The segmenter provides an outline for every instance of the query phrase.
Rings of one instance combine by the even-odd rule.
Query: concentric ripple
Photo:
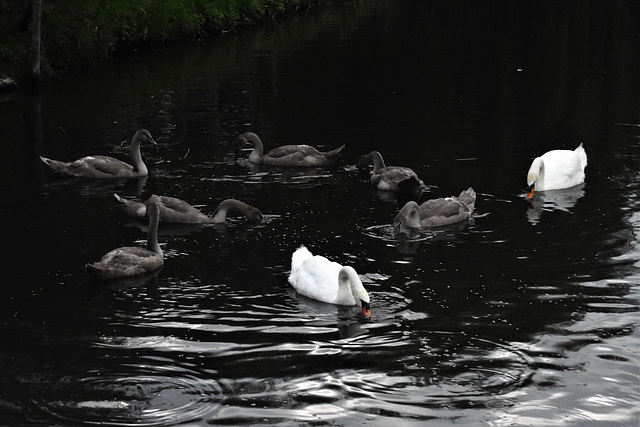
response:
[[[425,229],[404,229],[397,235],[395,234],[393,224],[383,224],[381,225],[376,225],[367,227],[363,229],[363,234],[370,237],[387,242],[417,242],[426,241],[431,239],[438,233]]]
[[[314,371],[313,366],[334,367],[330,370],[302,376],[277,376],[266,378],[244,378],[223,380],[232,391],[212,413],[210,422],[217,424],[230,424],[260,422],[278,422],[289,419],[312,421],[339,422],[345,416],[353,417],[354,412],[362,413],[365,418],[373,415],[378,423],[398,417],[408,420],[426,420],[434,418],[447,418],[452,408],[487,408],[508,407],[514,403],[508,399],[509,393],[527,383],[533,375],[534,368],[530,358],[521,352],[506,345],[477,339],[468,339],[457,334],[443,334],[435,333],[428,337],[406,339],[406,334],[397,330],[373,335],[364,335],[329,342],[315,341],[305,349],[299,348],[300,354],[291,362],[303,362],[299,367],[308,364],[306,372]],[[357,368],[349,368],[349,361],[358,361]],[[381,364],[387,367],[386,373],[375,368]],[[278,354],[271,354],[274,360],[278,360]]]
[[[48,401],[45,395],[42,401],[34,402],[38,407],[57,419],[74,424],[86,424],[128,426],[153,426],[174,425],[204,418],[222,393],[221,387],[214,381],[204,379],[194,371],[173,366],[149,365],[122,366],[122,372],[104,373],[94,370],[81,377],[65,377],[55,383],[47,395],[56,397]]]

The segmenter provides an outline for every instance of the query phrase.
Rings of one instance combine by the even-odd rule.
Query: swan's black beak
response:
[[[366,302],[361,300],[362,308],[362,310],[363,314],[367,317],[371,317],[370,304]]]

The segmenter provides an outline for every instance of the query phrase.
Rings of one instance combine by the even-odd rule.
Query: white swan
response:
[[[137,131],[132,140],[130,150],[130,156],[132,165],[112,157],[99,155],[83,157],[73,162],[65,162],[51,159],[40,156],[41,160],[56,174],[75,177],[94,178],[125,178],[147,176],[148,170],[142,159],[140,151],[140,144],[145,141],[157,146],[157,144],[147,129],[141,129]]]
[[[288,280],[297,292],[307,297],[327,303],[350,306],[355,305],[360,305],[364,315],[370,316],[370,298],[355,270],[349,266],[343,266],[322,256],[314,256],[303,244],[292,254],[291,271]]]
[[[164,262],[163,253],[159,245],[157,236],[160,210],[157,200],[157,196],[152,196],[147,207],[149,218],[149,226],[147,238],[147,247],[123,247],[112,250],[102,257],[101,261],[91,264],[86,264],[85,267],[89,274],[95,279],[104,280],[125,277],[135,276],[154,271],[162,266]]]
[[[528,172],[527,177],[527,183],[529,187],[528,198],[530,199],[533,195],[534,191],[542,191],[569,188],[583,183],[585,179],[585,175],[584,171],[587,164],[587,155],[581,143],[575,150],[554,150],[547,152],[541,156],[534,159]]]
[[[253,163],[274,166],[297,167],[316,167],[333,165],[337,161],[345,147],[344,145],[328,152],[320,152],[315,148],[308,145],[288,145],[277,147],[265,154],[262,142],[258,136],[252,132],[245,132],[238,137],[236,144],[236,152],[238,152],[248,143],[253,143],[253,150],[249,156],[249,161]]]
[[[373,185],[380,190],[401,193],[421,193],[429,190],[424,183],[411,168],[400,166],[386,166],[382,155],[377,151],[373,151],[360,157],[358,164],[359,167],[363,167],[373,163],[373,171],[370,180]]]
[[[123,198],[114,193],[115,198],[120,202],[125,205],[126,211],[129,215],[142,218],[147,216],[148,207],[152,199],[159,203],[160,209],[160,220],[163,222],[197,224],[203,224],[212,223],[216,224],[225,222],[228,212],[237,212],[243,215],[250,221],[257,222],[261,221],[263,217],[261,212],[256,208],[241,201],[234,199],[227,199],[220,202],[212,216],[207,215],[202,212],[181,199],[167,196],[154,196],[146,201],[140,202]]]
[[[455,196],[444,198],[431,199],[426,201],[420,205],[413,201],[407,202],[394,219],[394,229],[396,235],[402,227],[413,228],[443,226],[452,224],[463,221],[468,220],[472,214],[474,210],[476,198],[476,193],[471,187],[466,190],[461,192],[459,196]]]

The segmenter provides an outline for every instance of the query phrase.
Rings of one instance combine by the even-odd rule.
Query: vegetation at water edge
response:
[[[39,0],[41,4],[41,66],[43,77],[63,74],[70,69],[94,65],[113,57],[118,52],[135,49],[161,46],[172,41],[200,39],[231,30],[237,27],[281,15],[304,11],[322,4],[323,0],[96,0]],[[7,76],[19,81],[29,76],[31,57],[32,0],[0,0],[0,77]]]

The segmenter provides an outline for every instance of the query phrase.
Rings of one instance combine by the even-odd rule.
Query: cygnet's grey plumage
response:
[[[278,147],[264,154],[264,147],[260,138],[254,132],[245,132],[239,136],[236,142],[236,149],[238,153],[247,143],[253,144],[253,150],[249,156],[249,161],[255,164],[290,167],[312,167],[329,166],[336,163],[345,147],[345,145],[330,151],[322,152],[311,146],[307,145],[287,145]]]
[[[234,199],[227,199],[220,202],[212,216],[207,215],[181,199],[167,196],[154,196],[160,208],[160,218],[161,222],[180,223],[198,224],[215,223],[221,223],[225,222],[228,212],[236,212],[244,216],[249,220],[254,222],[258,222],[262,220],[262,213],[256,208],[241,201]],[[151,198],[144,202],[140,202],[126,199],[114,194],[117,200],[124,204],[126,210],[129,215],[137,217],[145,217]]]
[[[443,198],[431,199],[426,201],[420,205],[413,201],[407,202],[394,219],[394,229],[396,233],[403,227],[409,228],[432,227],[448,225],[463,221],[468,220],[473,213],[475,206],[476,192],[470,187],[458,196]]]
[[[412,194],[428,191],[428,187],[424,183],[411,168],[399,166],[386,166],[383,157],[379,151],[373,151],[360,157],[358,164],[359,167],[363,167],[373,163],[373,171],[370,179],[372,184],[380,190]]]
[[[96,155],[83,157],[73,162],[67,162],[55,160],[40,156],[41,159],[55,174],[74,177],[93,178],[125,178],[147,176],[148,170],[142,159],[140,151],[140,143],[147,142],[157,146],[157,144],[147,129],[141,129],[137,131],[132,140],[130,150],[130,157],[132,164],[127,163],[109,156]]]
[[[156,196],[151,196],[149,204],[147,208],[149,216],[149,225],[146,248],[138,247],[123,247],[115,249],[109,252],[98,262],[90,264],[88,263],[85,267],[91,277],[96,279],[103,280],[134,276],[154,271],[162,266],[164,262],[163,253],[158,243],[158,227],[160,211]]]

